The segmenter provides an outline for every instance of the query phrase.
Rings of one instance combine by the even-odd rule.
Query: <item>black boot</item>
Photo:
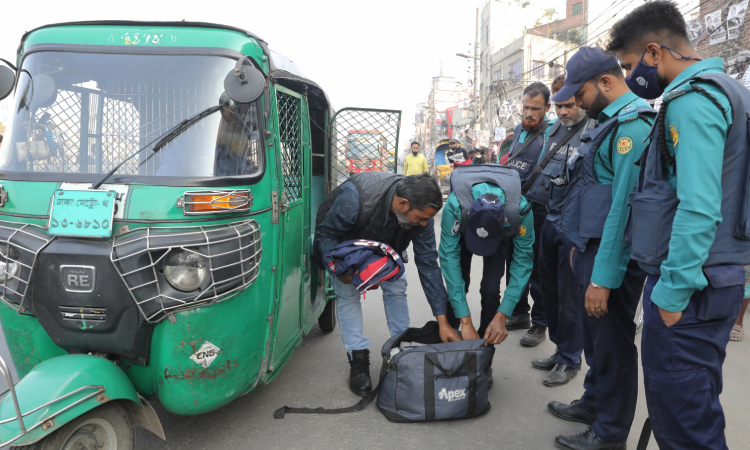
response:
[[[370,353],[368,348],[364,350],[352,350],[352,357],[347,353],[350,366],[350,379],[349,386],[351,391],[356,395],[362,397],[366,396],[372,390],[372,386],[369,369],[370,363]]]
[[[523,329],[527,329],[531,328],[531,321],[530,316],[527,312],[526,314],[513,314],[506,322],[506,330],[510,331],[514,330]]]
[[[579,368],[574,368],[565,364],[557,363],[554,367],[544,379],[542,384],[552,387],[567,384],[570,380],[574,378],[579,370]]]
[[[555,443],[558,448],[565,450],[626,450],[627,446],[626,442],[614,443],[602,441],[594,432],[590,427],[589,429],[582,433],[573,435],[560,435],[555,438]]]
[[[546,371],[552,370],[555,366],[557,362],[557,357],[560,351],[556,348],[554,353],[549,358],[537,359],[531,361],[532,367],[542,370],[548,370]]]
[[[574,400],[570,405],[567,405],[559,402],[553,401],[548,404],[548,410],[555,416],[564,420],[592,425],[596,419],[595,415],[590,413],[582,407],[580,405],[578,400]]]
[[[530,329],[522,336],[520,340],[520,344],[525,347],[535,347],[537,346],[546,339],[546,334],[547,328],[536,324],[532,324]]]

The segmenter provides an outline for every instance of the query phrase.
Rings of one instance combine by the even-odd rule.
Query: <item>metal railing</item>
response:
[[[0,220],[0,249],[4,250],[6,256],[0,255],[0,257],[5,263],[3,274],[6,281],[0,284],[0,299],[20,313],[25,311],[24,303],[37,261],[39,253],[55,239],[44,232],[45,228],[36,225],[19,223]],[[18,268],[17,273],[11,273],[10,269],[14,264]],[[16,253],[17,259],[10,258],[11,251]]]

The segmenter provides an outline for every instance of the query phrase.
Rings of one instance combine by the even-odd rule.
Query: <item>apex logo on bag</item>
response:
[[[438,398],[441,400],[448,400],[448,402],[451,402],[465,399],[467,395],[466,393],[466,389],[460,389],[447,391],[444,387],[439,393]]]

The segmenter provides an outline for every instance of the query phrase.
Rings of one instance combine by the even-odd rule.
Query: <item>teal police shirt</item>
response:
[[[651,300],[662,309],[673,312],[681,312],[686,308],[693,293],[704,289],[708,285],[702,269],[714,240],[718,224],[722,221],[721,209],[722,195],[721,183],[725,142],[732,119],[731,105],[726,96],[719,88],[710,83],[695,82],[716,98],[725,110],[725,115],[705,96],[695,92],[689,92],[670,101],[665,119],[667,147],[679,166],[679,174],[671,165],[664,163],[663,177],[676,193],[679,201],[673,224],[667,259],[661,265],[661,275],[653,290]],[[722,58],[710,58],[693,64],[681,72],[664,91],[666,95],[687,79],[703,73],[725,73]]]
[[[620,123],[616,135],[612,134],[601,143],[594,159],[594,174],[598,182],[603,185],[611,184],[613,202],[605,223],[600,245],[595,260],[591,282],[612,289],[620,287],[624,277],[630,257],[630,245],[622,239],[629,215],[629,195],[633,190],[639,174],[639,167],[634,165],[640,158],[647,145],[644,140],[649,134],[651,128],[649,124],[639,119]],[[614,101],[599,114],[598,119],[600,124],[619,114],[634,110],[639,107],[650,107],[649,103],[629,91]],[[609,156],[610,144],[614,139],[611,162]]]
[[[467,317],[471,314],[466,300],[465,287],[460,266],[460,228],[462,212],[460,204],[454,193],[450,193],[442,213],[441,234],[439,250],[440,264],[447,287],[450,302],[457,318]],[[514,256],[510,269],[510,280],[504,292],[504,298],[498,311],[510,318],[531,275],[533,264],[533,253],[534,231],[533,216],[527,200],[522,195],[520,206],[521,211],[527,210],[521,217],[519,234],[513,238]],[[475,200],[487,193],[495,193],[505,205],[505,195],[503,190],[497,186],[486,183],[480,183],[472,187],[472,195]],[[496,270],[503,271],[504,267],[497,267]],[[510,227],[506,221],[505,227]]]

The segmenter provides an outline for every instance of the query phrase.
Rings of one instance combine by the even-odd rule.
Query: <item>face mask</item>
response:
[[[634,70],[632,71],[630,76],[625,78],[626,83],[633,93],[642,98],[647,99],[655,99],[659,97],[664,93],[664,89],[659,84],[659,79],[657,71],[658,66],[651,66],[643,63],[643,57],[646,51],[645,49],[641,59]],[[675,53],[681,57],[676,60],[701,60],[693,57],[686,57],[675,50],[663,45],[661,47],[667,49],[673,58]]]

